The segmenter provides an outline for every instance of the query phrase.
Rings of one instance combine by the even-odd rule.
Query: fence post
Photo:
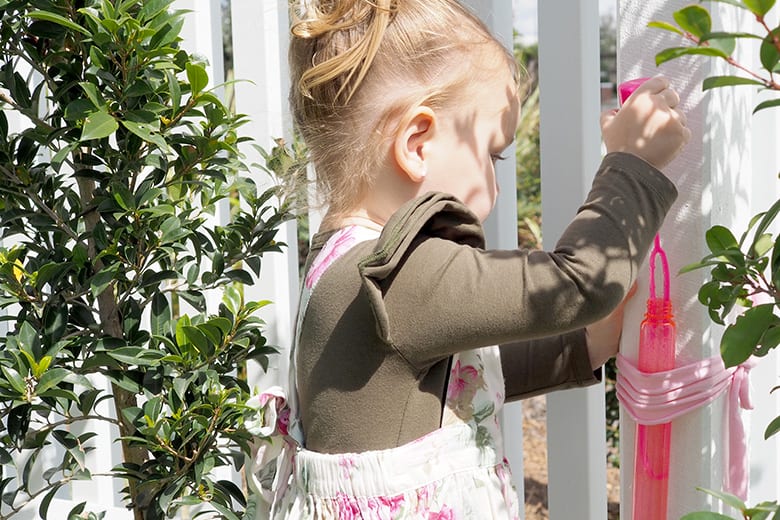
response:
[[[288,37],[288,3],[284,0],[232,0],[231,7],[235,77],[242,80],[235,84],[236,111],[250,116],[250,121],[243,129],[244,133],[253,137],[260,146],[270,151],[276,138],[283,138],[289,143],[292,137],[291,124],[288,107],[289,78],[287,57]],[[266,323],[266,335],[270,344],[281,348],[281,353],[273,359],[269,373],[250,375],[250,382],[262,377],[265,385],[279,382],[287,374],[287,349],[290,345],[298,291],[297,232],[295,222],[288,222],[280,226],[276,240],[287,244],[282,253],[267,254],[263,258],[263,269],[259,283],[245,290],[247,298],[273,301],[262,316]],[[263,159],[256,150],[247,147],[242,150],[248,156],[248,162],[263,164]],[[259,186],[269,186],[272,181],[260,168],[255,168]]]
[[[539,68],[541,124],[540,129],[542,180],[542,214],[544,244],[549,248],[554,244],[583,201],[600,160],[600,141],[599,6],[597,0],[563,0],[558,2],[539,2]],[[549,483],[548,494],[550,519],[576,518],[586,520],[603,520],[606,516],[606,458],[604,392],[603,384],[589,388],[552,393],[547,398],[547,418]]]
[[[686,57],[655,67],[654,55],[665,48],[684,45],[679,36],[646,27],[650,20],[672,21],[672,13],[690,3],[683,0],[621,0],[619,9],[618,80],[664,73],[682,96],[681,107],[687,116],[694,137],[681,155],[665,169],[677,185],[680,195],[660,232],[673,274],[683,266],[701,259],[708,253],[704,238],[707,229],[716,224],[730,227],[739,235],[753,213],[767,209],[777,194],[777,114],[764,114],[761,131],[750,114],[754,103],[754,90],[749,88],[728,88],[702,92],[701,81],[708,76],[736,73],[721,60]],[[673,421],[668,514],[671,519],[696,510],[722,511],[723,506],[695,488],[721,490],[725,451],[724,432],[725,397],[721,397],[710,405]],[[713,324],[697,298],[698,289],[709,276],[706,269],[673,277],[671,293],[678,327],[677,348],[678,365],[718,354],[722,328]],[[767,404],[767,392],[776,382],[776,360],[761,360],[755,373],[763,383],[757,397],[763,418],[751,434],[752,447],[761,449],[761,459],[753,457],[752,472],[761,486],[762,499],[777,499],[777,448],[767,449],[762,433],[768,419],[777,413],[777,404]],[[621,518],[632,519],[632,485],[635,424],[624,415],[621,419]],[[629,359],[636,360],[638,328],[647,294],[647,279],[642,276],[638,293],[627,310],[621,350]],[[714,30],[738,31],[751,29],[749,12],[712,2],[708,7],[712,14]],[[754,60],[749,49],[743,57],[739,44],[736,59],[748,63]],[[753,145],[767,148],[761,156],[753,154]]]
[[[517,208],[516,165],[514,159],[496,163],[496,173],[500,189],[496,206],[484,225],[488,247],[503,249],[513,249],[517,247]],[[505,404],[502,416],[506,455],[512,468],[514,482],[522,498],[523,482],[523,459],[522,402],[514,402]],[[513,50],[513,16],[511,3],[504,0],[469,0],[467,3],[480,17],[505,46],[509,50]],[[515,144],[506,151],[506,157],[515,158]],[[521,519],[525,512],[521,510]]]
[[[776,500],[780,499],[780,442],[777,437],[764,441],[764,431],[771,420],[780,415],[780,397],[777,392],[767,395],[768,390],[777,386],[780,369],[780,353],[775,349],[754,368],[751,374],[751,383],[755,408],[749,415],[751,419],[750,437],[748,442],[752,449],[749,496],[751,503]],[[752,115],[753,130],[750,136],[750,141],[752,148],[752,168],[755,180],[752,187],[752,194],[754,202],[752,214],[767,209],[780,197],[780,183],[775,175],[780,171],[780,109],[770,109]],[[777,27],[780,20],[780,12],[775,8],[774,20],[768,20],[769,27]],[[777,96],[761,94],[756,96],[753,103],[760,102]],[[752,61],[755,70],[761,65],[757,53],[753,52]],[[777,236],[778,226],[771,230]]]

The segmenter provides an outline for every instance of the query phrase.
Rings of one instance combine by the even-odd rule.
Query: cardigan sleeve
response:
[[[573,332],[607,315],[623,300],[653,239],[676,196],[676,188],[662,173],[632,154],[614,153],[605,157],[588,196],[552,251],[506,250],[486,250],[480,222],[465,206],[451,196],[432,192],[403,206],[386,225],[373,253],[359,263],[362,282],[375,318],[377,334],[412,366],[421,371],[445,357],[461,351],[493,344],[514,344]]]
[[[518,400],[553,391],[586,386],[600,382],[602,377],[602,368],[593,370],[590,365],[584,328],[564,334],[500,345],[501,360],[505,384],[506,401]]]

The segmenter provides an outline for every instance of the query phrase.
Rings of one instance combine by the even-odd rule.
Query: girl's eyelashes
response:
[[[491,154],[491,159],[494,163],[498,161],[502,161],[507,159],[508,157],[501,153],[496,153],[498,154]]]

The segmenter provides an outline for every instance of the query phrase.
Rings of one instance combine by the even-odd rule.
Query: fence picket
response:
[[[547,248],[551,248],[584,199],[600,160],[599,121],[600,104],[599,47],[599,6],[597,0],[567,0],[560,2],[539,2],[539,64],[541,127],[540,131],[542,178],[542,211],[544,243]],[[557,392],[547,396],[549,499],[550,517],[602,520],[606,517],[606,450],[604,420],[604,389],[602,384],[585,389]],[[562,44],[560,37],[567,34],[567,44]]]

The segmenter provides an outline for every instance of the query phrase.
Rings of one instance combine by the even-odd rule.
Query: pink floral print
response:
[[[400,495],[393,497],[356,497],[343,493],[338,493],[334,500],[338,520],[392,520],[398,518],[398,514],[405,500],[404,496]]]
[[[254,395],[246,402],[246,406],[254,412],[249,415],[245,421],[245,427],[251,433],[261,438],[287,434],[287,427],[289,423],[290,413],[285,391],[280,386],[273,386],[260,393]]]
[[[355,461],[351,456],[347,455],[338,455],[339,459],[338,463],[342,471],[342,477],[345,479],[349,479],[351,476],[352,470],[355,466]]]
[[[450,507],[445,506],[438,512],[430,513],[427,520],[455,520],[454,512]]]
[[[358,242],[358,238],[356,235],[357,226],[348,226],[336,232],[327,242],[319,254],[315,259],[310,268],[305,280],[305,286],[309,289],[313,288],[330,265]]]
[[[447,393],[447,404],[456,416],[465,421],[471,420],[474,415],[474,399],[478,390],[485,387],[485,383],[482,372],[482,367],[476,367],[473,365],[462,365],[460,359],[457,359],[452,368]]]

